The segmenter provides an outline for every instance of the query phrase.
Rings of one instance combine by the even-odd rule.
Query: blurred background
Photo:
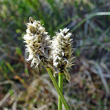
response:
[[[75,64],[70,71],[71,78],[71,82],[69,84],[64,77],[64,95],[66,99],[71,110],[110,110],[110,14],[105,16],[96,16],[99,15],[105,15],[99,12],[110,12],[110,0],[0,0],[0,110],[57,110],[57,93],[45,69],[39,64],[39,70],[30,67],[30,64],[25,61],[25,47],[23,41],[23,36],[26,32],[26,24],[30,16],[37,20],[39,19],[51,36],[52,38],[58,30],[66,27],[69,28],[73,35],[72,35],[74,51],[75,59]]]

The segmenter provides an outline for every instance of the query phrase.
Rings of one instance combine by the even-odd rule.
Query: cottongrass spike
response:
[[[49,46],[50,44],[50,37],[47,32],[46,32],[44,27],[41,25],[40,21],[33,20],[33,19],[31,16],[29,19],[29,23],[25,24],[27,25],[26,33],[23,38],[25,43],[26,43],[26,52],[28,52],[28,58],[25,60],[30,61],[31,61],[31,66],[33,66],[37,67],[40,63],[41,61],[44,64],[48,61],[50,48]]]
[[[55,34],[57,35],[55,36],[54,37],[52,43],[52,49],[51,56],[53,60],[53,65],[56,69],[56,71],[54,72],[58,73],[60,72],[65,74],[66,75],[66,79],[70,82],[70,76],[68,72],[67,68],[71,67],[73,65],[72,62],[73,57],[72,56],[72,44],[71,46],[72,39],[70,38],[72,34],[68,32],[70,30],[66,28],[62,29],[64,30],[60,29],[60,32]]]

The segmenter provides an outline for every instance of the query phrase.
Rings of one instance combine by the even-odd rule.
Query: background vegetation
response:
[[[53,34],[61,28],[68,27],[73,34],[72,36],[73,40],[73,45],[75,49],[74,54],[76,57],[75,61],[75,65],[70,71],[71,78],[71,82],[69,84],[65,79],[64,86],[64,94],[70,108],[70,110],[110,110],[110,64],[110,16],[96,16],[90,19],[86,19],[82,25],[76,25],[82,22],[82,20],[94,13],[105,12],[110,12],[110,0],[0,0],[0,110],[57,110],[57,95],[56,91],[53,86],[48,75],[41,64],[38,70],[31,68],[29,63],[25,62],[25,49],[22,37],[25,33],[26,27],[25,23],[27,23],[30,16],[34,17],[33,18],[41,21],[51,36],[55,36]]]

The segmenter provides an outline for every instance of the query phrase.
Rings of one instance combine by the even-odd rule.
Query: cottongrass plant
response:
[[[72,66],[72,58],[73,60],[72,53],[72,49],[71,42],[72,40],[70,39],[71,35],[71,33],[67,32],[70,30],[66,28],[65,28],[58,33],[57,32],[53,39],[54,40],[50,40],[50,36],[48,34],[45,30],[45,28],[41,25],[40,21],[32,20],[34,19],[30,17],[29,19],[29,23],[25,24],[27,25],[26,33],[23,38],[25,43],[26,43],[26,51],[28,54],[28,58],[27,56],[26,61],[31,61],[31,66],[39,67],[38,66],[41,62],[45,67],[55,87],[57,91],[59,96],[58,97],[58,110],[62,110],[62,103],[63,103],[66,110],[69,110],[69,108],[66,102],[62,93],[63,89],[63,76],[65,73],[67,81],[70,81],[70,76],[68,72],[67,68]],[[58,85],[54,76],[55,76],[56,73],[58,73]]]
[[[72,63],[72,59],[75,57],[72,57],[72,47],[71,45],[72,39],[70,39],[70,38],[72,34],[68,32],[70,30],[66,28],[65,27],[62,31],[61,28],[59,33],[56,33],[56,37],[55,35],[52,42],[52,50],[51,54],[53,61],[53,65],[55,69],[58,74],[58,83],[62,93],[63,89],[63,74],[67,75],[66,76],[66,78],[70,83],[70,76],[68,72],[67,68],[72,66],[73,65]],[[58,109],[61,110],[62,110],[62,104],[60,96],[58,98]]]

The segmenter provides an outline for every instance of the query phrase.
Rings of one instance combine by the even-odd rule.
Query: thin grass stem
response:
[[[73,32],[79,28],[83,23],[92,18],[96,16],[106,16],[110,15],[110,12],[97,12],[99,13],[94,13],[89,15],[80,22],[75,26],[74,25],[73,29],[71,29],[71,32]]]
[[[58,84],[61,91],[62,93],[63,89],[63,74],[61,73],[59,73],[58,78]],[[62,110],[62,103],[61,98],[62,97],[58,96],[58,110]]]
[[[59,96],[60,96],[60,98],[66,110],[69,110],[69,108],[67,104],[61,91],[60,88],[59,88],[55,78],[54,78],[52,70],[50,68],[46,68],[47,71],[53,83],[53,84],[57,91]]]

